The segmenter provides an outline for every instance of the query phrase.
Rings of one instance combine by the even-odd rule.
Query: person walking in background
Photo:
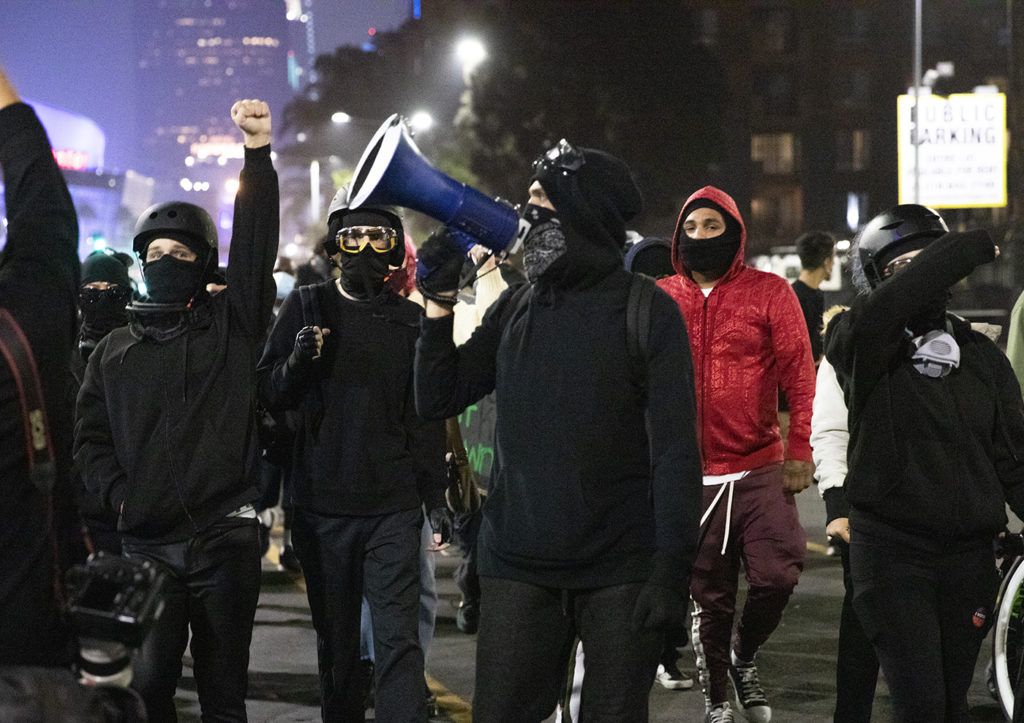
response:
[[[174,697],[186,644],[190,646],[200,704],[205,718],[244,721],[250,641],[260,585],[260,542],[253,502],[256,498],[255,364],[269,325],[274,299],[273,265],[277,256],[279,206],[277,176],[270,159],[271,117],[266,102],[242,99],[231,107],[231,117],[243,134],[245,161],[239,179],[225,289],[212,297],[206,290],[218,270],[218,228],[204,209],[181,201],[158,204],[145,211],[137,222],[133,246],[141,261],[148,295],[130,305],[131,325],[111,331],[96,347],[89,360],[77,405],[75,456],[87,485],[117,517],[126,556],[151,562],[167,573],[163,612],[136,657],[134,687],[143,696],[151,721],[176,720]]]
[[[711,185],[694,193],[684,204],[672,240],[672,258],[676,274],[657,282],[678,303],[690,334],[704,475],[704,511],[699,552],[690,584],[694,603],[694,650],[709,723],[728,723],[734,720],[727,689],[731,678],[739,706],[749,721],[768,723],[772,709],[759,678],[755,655],[777,626],[803,567],[805,539],[793,496],[810,485],[812,468],[809,437],[815,374],[806,327],[796,295],[782,277],[748,267],[743,260],[747,232],[733,198]],[[790,402],[792,420],[785,444],[779,435],[778,396],[780,385]],[[748,584],[747,599],[734,637],[733,630],[739,569],[742,563]]]
[[[820,231],[809,231],[797,238],[796,245],[801,264],[801,272],[792,285],[801,307],[807,327],[812,351],[812,357],[816,365],[822,360],[822,322],[824,311],[824,295],[820,288],[821,284],[831,277],[835,261],[835,253],[836,239],[831,233]]]

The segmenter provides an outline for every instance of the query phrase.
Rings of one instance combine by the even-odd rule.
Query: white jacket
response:
[[[843,393],[837,379],[835,371],[827,359],[823,358],[818,369],[811,424],[810,442],[815,469],[814,476],[818,483],[818,492],[823,495],[827,489],[842,487],[847,473],[847,447],[849,442],[848,413]]]

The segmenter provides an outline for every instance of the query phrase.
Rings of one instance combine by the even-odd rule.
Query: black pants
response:
[[[323,721],[363,722],[363,688],[359,663],[361,605],[364,594],[371,610],[377,691],[375,701],[375,719],[385,721],[425,721],[424,658],[418,639],[420,581],[419,552],[423,512],[418,508],[381,516],[323,516],[298,507],[293,532],[295,551],[303,567],[317,643]]]
[[[462,558],[454,571],[453,578],[464,600],[473,604],[478,604],[480,597],[480,586],[477,568],[477,541],[482,515],[482,507],[472,513],[463,513],[455,516],[454,526],[456,539],[462,552]]]
[[[582,640],[586,667],[581,698],[581,721],[648,721],[648,700],[663,640],[662,631],[633,631],[630,622],[636,599],[642,585],[637,583],[585,590],[566,591],[497,578],[481,577],[481,617],[477,643],[476,676],[472,719],[478,723],[510,722],[537,723],[551,714],[561,693],[576,636]]]
[[[969,720],[967,695],[980,647],[993,620],[998,581],[991,539],[946,542],[904,532],[875,521],[851,520],[854,531],[851,540],[850,557],[854,594],[854,609],[875,649],[888,685],[896,718],[900,722],[947,723]]]
[[[840,538],[834,538],[833,543],[840,552],[843,571],[843,579],[845,591],[840,618],[836,678],[836,705],[834,713],[834,723],[870,723],[879,670],[878,658],[854,610],[853,603],[853,587],[850,572],[849,545]]]
[[[194,675],[204,721],[245,721],[249,649],[260,587],[260,548],[256,519],[227,517],[185,542],[158,545],[124,542],[124,552],[127,557],[152,561],[168,573],[164,596],[165,608],[133,661],[134,676],[132,686],[144,699],[151,722],[176,721],[174,696],[182,668],[182,657],[191,632],[190,650],[194,661]]]

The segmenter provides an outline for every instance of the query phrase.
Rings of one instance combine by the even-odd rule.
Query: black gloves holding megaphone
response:
[[[420,247],[417,256],[417,266],[416,285],[421,294],[427,299],[450,308],[456,303],[456,293],[459,287],[462,269],[469,249],[476,244],[476,240],[467,233],[448,227],[440,227],[435,229]]]

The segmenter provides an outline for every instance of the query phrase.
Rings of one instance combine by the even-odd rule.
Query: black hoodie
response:
[[[438,419],[453,416],[493,390],[496,402],[495,459],[479,537],[479,574],[565,589],[579,589],[649,581],[684,592],[696,550],[701,501],[701,472],[696,440],[694,389],[689,344],[677,305],[660,290],[654,294],[644,369],[631,358],[627,347],[626,311],[631,275],[621,267],[622,223],[602,223],[600,232],[587,233],[594,221],[623,206],[611,202],[595,212],[597,194],[576,194],[572,187],[556,189],[542,181],[566,231],[567,251],[526,291],[527,301],[510,309],[511,289],[495,302],[469,340],[457,349],[453,342],[453,316],[424,320],[416,358],[416,401],[422,416]]]
[[[130,540],[164,543],[184,540],[258,496],[253,484],[256,455],[255,406],[255,367],[270,320],[276,293],[272,273],[278,246],[278,185],[268,146],[247,149],[235,203],[226,290],[211,298],[204,293],[190,314],[187,331],[163,341],[147,336],[138,337],[127,327],[116,329],[100,342],[90,358],[77,403],[75,453],[88,489],[100,495],[110,510],[122,509],[118,529]]]

